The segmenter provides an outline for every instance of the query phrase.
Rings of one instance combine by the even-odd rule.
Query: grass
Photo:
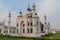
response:
[[[27,38],[29,37],[19,37],[6,35],[0,35],[0,40],[60,40],[60,34],[58,33],[56,34],[50,34],[42,35],[42,37],[36,37],[38,38],[32,37]]]

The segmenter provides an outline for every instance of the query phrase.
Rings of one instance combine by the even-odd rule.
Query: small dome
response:
[[[21,10],[19,13],[20,14],[22,14]]]
[[[22,12],[20,10],[18,17],[23,17]]]
[[[26,9],[29,11],[31,11],[31,9],[29,8]]]

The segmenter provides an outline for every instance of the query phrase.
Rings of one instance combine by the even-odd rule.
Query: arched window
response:
[[[29,22],[27,22],[28,27],[29,26]]]
[[[33,33],[33,29],[31,27],[31,33]]]
[[[23,27],[23,33],[25,33],[25,29]]]
[[[17,32],[18,34],[18,30],[17,28]]]
[[[1,34],[1,30],[0,28],[0,32]]]
[[[22,26],[20,27],[25,27],[25,24],[23,20],[20,24]]]
[[[29,33],[29,27],[27,30],[27,33]]]
[[[25,27],[25,24],[23,24],[23,27]]]
[[[37,20],[37,26],[39,22]]]
[[[30,23],[31,25],[32,27],[32,22]]]
[[[31,28],[30,30],[28,27],[27,32],[28,33],[33,33],[33,29]]]

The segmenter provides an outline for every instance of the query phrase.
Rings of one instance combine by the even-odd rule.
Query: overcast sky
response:
[[[51,26],[51,28],[60,28],[60,0],[0,0],[0,21],[3,21],[5,18],[6,22],[6,25],[8,25],[7,21],[8,23],[8,14],[10,10],[12,14],[12,23],[10,23],[14,26],[16,23],[17,16],[18,16],[20,11],[24,12],[22,13],[25,14],[23,13],[27,10],[28,4],[29,2],[30,6],[31,7],[34,2],[36,5],[36,11],[38,14],[42,23],[44,23],[44,17],[45,13],[47,17],[47,22],[50,22]]]

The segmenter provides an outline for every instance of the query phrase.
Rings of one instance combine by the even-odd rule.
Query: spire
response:
[[[33,10],[35,10],[35,4],[33,2],[32,9]]]
[[[5,26],[5,18],[3,21],[3,22]]]
[[[10,10],[8,16],[9,19],[8,23],[10,27],[11,19],[11,14]]]
[[[29,4],[28,2],[28,6],[27,10],[30,11],[31,11],[31,9],[29,5]]]
[[[44,16],[44,19],[46,19],[46,13]]]
[[[46,33],[47,22],[45,21],[47,21],[46,17],[46,13],[44,16],[44,32]]]
[[[9,10],[9,16],[7,17],[11,18],[11,12]]]
[[[11,12],[9,10],[8,19],[9,17],[8,24],[8,35],[10,35],[10,31],[11,19]]]
[[[48,25],[50,29],[50,23],[48,21]]]
[[[48,21],[48,35],[50,32],[50,23]]]

